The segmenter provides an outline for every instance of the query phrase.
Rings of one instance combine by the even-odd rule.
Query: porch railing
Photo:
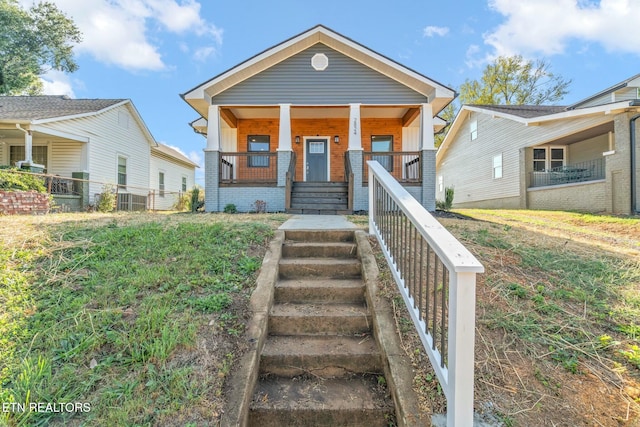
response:
[[[447,400],[447,426],[452,427],[473,426],[475,303],[476,274],[485,271],[479,261],[406,191],[400,183],[378,161],[368,161],[369,179],[369,231],[377,238]]]
[[[262,152],[240,153],[221,152],[219,163],[219,181],[221,186],[239,185],[262,186],[273,186],[277,185],[277,153],[273,152]]]
[[[354,185],[354,176],[350,159],[349,152],[345,152],[345,179],[348,184],[348,205],[347,209],[350,211],[353,211]]]
[[[530,187],[539,187],[584,182],[605,179],[605,158],[600,158],[584,162],[576,163],[543,171],[535,171],[531,172]]]
[[[417,151],[415,152],[363,152],[363,186],[368,182],[368,173],[367,162],[371,160],[376,161],[399,182],[405,185],[419,185],[422,183],[421,168],[421,153]]]

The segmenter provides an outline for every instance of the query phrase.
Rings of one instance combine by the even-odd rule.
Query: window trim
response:
[[[126,190],[128,183],[128,156],[118,153],[116,161],[116,181],[118,189]],[[125,168],[123,176],[124,178],[124,184],[120,183],[121,174],[120,169],[120,159],[124,159],[124,168]]]
[[[50,157],[50,145],[46,144],[47,145],[32,145],[32,159],[33,163],[39,165],[43,165],[47,170]],[[11,166],[15,166],[16,163],[25,160],[26,154],[26,148],[24,145],[16,144],[10,144],[8,151],[8,161]],[[11,157],[11,152],[13,148],[17,149],[21,148],[23,153],[22,158],[16,159],[12,164]],[[40,162],[36,157],[35,151],[42,149],[45,157],[46,162]]]
[[[253,135],[247,135],[247,153],[265,152],[268,153],[271,151],[270,139],[270,135],[261,135],[255,134]],[[270,168],[270,156],[264,156],[257,157],[249,156],[247,159],[247,168]],[[258,143],[267,144],[267,150],[251,150],[251,142]],[[251,141],[251,138],[266,138],[266,141]]]
[[[394,135],[390,134],[377,134],[375,135],[371,135],[370,143],[371,153],[394,153]],[[372,154],[371,159],[377,161],[389,172],[393,172],[394,167],[393,162],[393,156],[389,155],[379,154],[381,155]],[[375,151],[374,146],[375,138],[380,138],[382,142],[384,137],[386,142],[388,138],[389,146],[389,151]]]
[[[186,192],[188,187],[188,178],[186,175],[182,175],[181,178],[181,188],[183,192]]]
[[[161,171],[158,171],[158,183],[159,197],[165,197],[165,192],[166,184],[165,186],[166,178],[166,174],[163,170],[159,170]]]
[[[563,153],[562,166],[565,166],[567,163],[567,146],[555,146],[551,145],[553,146],[532,147],[532,170],[535,172],[544,172],[548,171],[552,169],[552,162],[558,161],[551,158],[552,150],[561,149]],[[534,166],[536,162],[542,162],[544,159],[535,159],[534,154],[536,150],[544,150],[545,154],[544,163],[544,168],[541,170],[536,170]]]
[[[499,154],[493,156],[492,168],[493,172],[493,179],[502,179],[503,177],[503,153],[499,153]],[[499,163],[495,161],[499,159]]]
[[[478,137],[478,123],[477,119],[474,119],[470,121],[469,129],[470,135],[470,140],[473,141],[477,139]]]

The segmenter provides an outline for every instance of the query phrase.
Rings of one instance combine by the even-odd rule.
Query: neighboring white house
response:
[[[161,170],[165,175],[164,191],[176,194],[184,189],[182,177],[186,178],[186,189],[194,185],[196,164],[177,152],[156,142],[130,99],[71,99],[65,96],[0,96],[0,165],[30,165],[37,170],[41,168],[48,174],[57,175],[52,190],[58,203],[70,205],[94,203],[95,195],[102,192],[103,183],[118,185],[120,209],[131,209],[132,203],[139,209],[153,208],[168,209],[175,203],[177,195],[170,204],[169,198],[149,197],[160,191],[159,174]],[[92,182],[80,191],[74,183],[64,178],[77,178],[87,179]]]
[[[577,210],[595,212],[632,213],[640,211],[638,183],[639,169],[635,153],[639,150],[637,137],[640,108],[640,74],[570,106],[464,105],[456,117],[436,156],[436,198],[443,201],[445,188],[454,187],[454,207],[461,207]]]

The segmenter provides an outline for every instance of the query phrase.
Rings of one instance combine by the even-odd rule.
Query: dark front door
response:
[[[306,139],[306,181],[327,181],[327,139]]]

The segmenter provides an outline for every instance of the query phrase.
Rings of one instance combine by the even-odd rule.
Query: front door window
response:
[[[327,139],[308,139],[306,142],[306,181],[327,181],[328,178],[327,173]]]

